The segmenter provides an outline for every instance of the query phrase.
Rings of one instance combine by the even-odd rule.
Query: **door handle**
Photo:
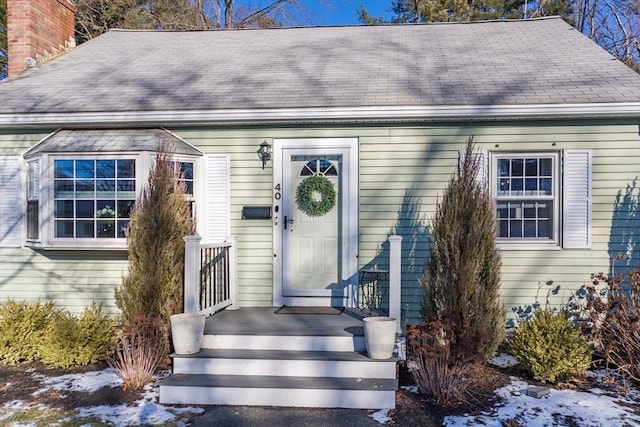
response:
[[[292,225],[293,227],[294,220],[292,219],[290,219],[286,216],[284,216],[284,229],[286,230],[288,225],[292,226],[290,228],[292,232],[293,229]]]

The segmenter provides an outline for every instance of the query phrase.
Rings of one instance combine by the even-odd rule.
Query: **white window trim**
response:
[[[560,166],[560,153],[557,151],[510,151],[508,152],[494,152],[490,153],[490,168],[489,168],[491,192],[494,200],[498,200],[497,190],[498,186],[497,167],[497,160],[500,159],[528,156],[542,158],[553,158],[553,198],[553,219],[553,223],[552,230],[554,239],[542,241],[537,239],[517,238],[496,238],[496,245],[499,250],[560,250],[560,232],[562,220],[560,216],[562,199],[560,191],[562,180]]]
[[[39,239],[26,241],[25,246],[40,249],[63,250],[127,250],[127,238],[54,238],[54,183],[53,169],[55,160],[107,159],[134,159],[136,171],[135,197],[137,201],[143,188],[148,183],[149,171],[158,153],[145,151],[133,152],[57,153],[53,154],[43,153],[27,160],[32,161],[39,159],[40,163],[40,178]],[[170,155],[171,160],[178,162],[192,162],[194,166],[194,197],[196,201],[196,213],[198,201],[203,200],[200,179],[201,175],[202,161],[200,156],[179,155]],[[21,196],[26,200],[26,193]]]

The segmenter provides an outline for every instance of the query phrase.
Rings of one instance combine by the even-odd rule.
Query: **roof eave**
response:
[[[448,106],[367,107],[331,107],[309,108],[254,109],[142,111],[100,112],[26,113],[14,114],[10,113],[0,114],[0,127],[34,127],[141,126],[207,125],[268,124],[370,123],[466,121],[491,121],[500,120],[571,119],[640,118],[640,102],[621,103],[502,105]]]

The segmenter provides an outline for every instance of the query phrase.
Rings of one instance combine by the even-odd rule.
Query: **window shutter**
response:
[[[592,159],[590,150],[564,150],[563,185],[563,203],[562,207],[563,215],[563,248],[572,249],[591,248],[591,199],[592,195],[591,186],[591,179]]]
[[[205,209],[204,217],[205,223],[203,229],[203,242],[211,243],[214,242],[220,242],[230,235],[230,160],[228,155],[206,155],[204,176],[205,175],[204,190],[205,201],[204,205]]]
[[[12,156],[10,157],[0,157],[0,247],[22,247],[23,213],[22,192],[22,157]]]
[[[478,169],[477,182],[485,186],[489,183],[488,168],[488,150],[475,150],[474,153],[476,155],[478,162]],[[459,150],[459,160],[458,167],[462,167],[463,162],[466,154],[466,149]]]

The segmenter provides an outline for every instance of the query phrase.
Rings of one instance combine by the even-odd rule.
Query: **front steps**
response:
[[[349,328],[349,333],[339,329],[326,331],[324,335],[304,335],[304,327],[296,334],[281,335],[277,333],[254,335],[205,333],[202,351],[193,355],[173,355],[173,374],[160,381],[160,403],[169,404],[232,405],[372,409],[395,408],[395,393],[397,388],[396,359],[382,361],[369,359],[366,355],[361,328]],[[320,315],[318,322],[325,321]]]

